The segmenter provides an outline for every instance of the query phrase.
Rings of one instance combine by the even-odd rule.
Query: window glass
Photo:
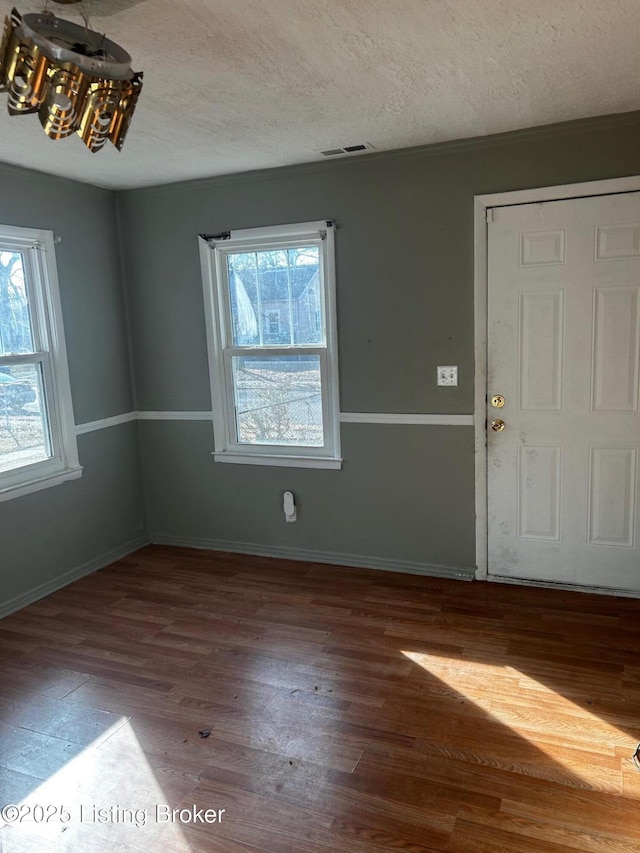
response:
[[[319,355],[297,355],[293,356],[236,356],[232,357],[236,416],[237,439],[240,443],[321,446],[323,441],[322,399]]]
[[[321,324],[321,303],[319,281],[320,251],[314,246],[302,246],[285,250],[268,250],[228,254],[227,271],[229,281],[233,340],[235,346],[262,346],[272,344],[288,345],[321,343],[325,338]]]
[[[11,251],[0,251],[0,355],[28,353],[34,350],[28,295],[26,287],[23,253]]]
[[[50,439],[45,410],[43,404],[43,387],[41,369],[34,365],[23,365],[0,368],[0,472],[27,466],[51,458]]]

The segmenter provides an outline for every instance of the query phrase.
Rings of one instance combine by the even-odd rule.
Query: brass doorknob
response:
[[[501,419],[498,418],[492,421],[491,426],[492,430],[496,432],[502,432],[505,428],[505,422]]]

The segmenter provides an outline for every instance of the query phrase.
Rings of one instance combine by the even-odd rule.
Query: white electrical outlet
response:
[[[437,366],[437,386],[458,386],[458,366]]]

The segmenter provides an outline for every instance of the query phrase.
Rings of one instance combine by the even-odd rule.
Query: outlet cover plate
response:
[[[437,366],[437,386],[458,386],[458,367],[449,365],[450,366]]]

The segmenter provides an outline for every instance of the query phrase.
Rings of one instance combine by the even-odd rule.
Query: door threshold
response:
[[[521,586],[579,592],[594,594],[633,598],[640,598],[640,591],[634,590],[602,587],[544,581],[537,581],[493,574],[488,573],[486,580],[490,582],[502,583]]]

